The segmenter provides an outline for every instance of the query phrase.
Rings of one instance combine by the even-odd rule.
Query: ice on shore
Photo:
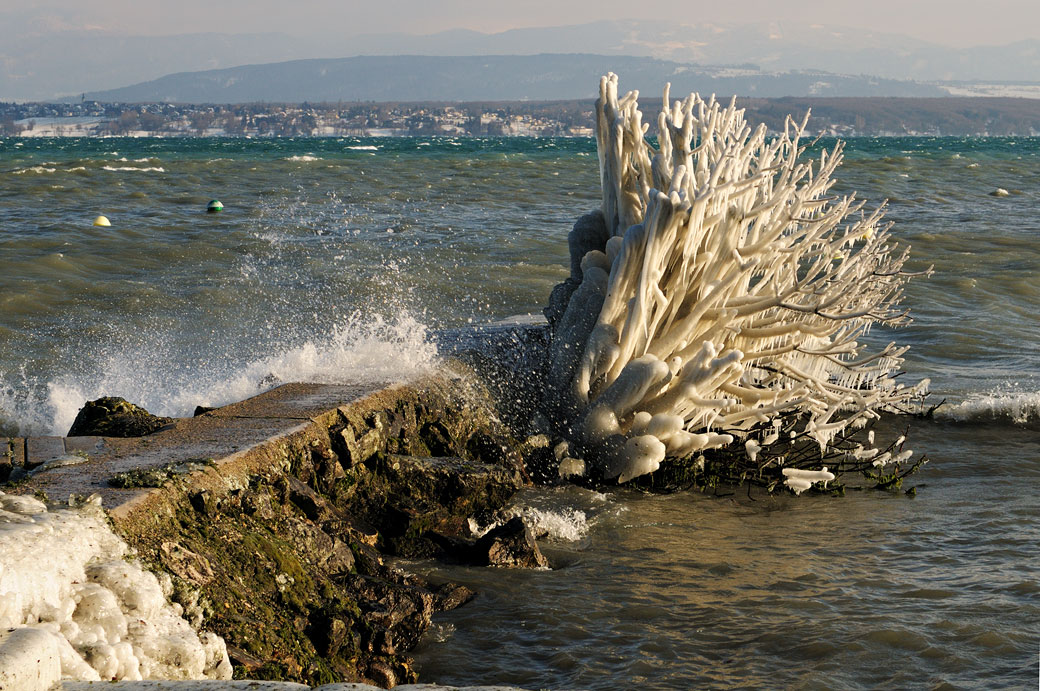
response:
[[[230,679],[232,670],[223,639],[209,632],[195,633],[183,616],[179,605],[169,603],[170,582],[163,583],[131,556],[129,546],[107,526],[98,498],[71,508],[52,510],[36,498],[0,492],[0,627],[11,629],[29,627],[50,635],[59,653],[62,679],[84,681],[162,679]]]

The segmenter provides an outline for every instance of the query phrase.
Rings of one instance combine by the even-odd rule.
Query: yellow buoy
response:
[[[106,216],[100,215],[93,220],[93,226],[106,227],[112,226],[109,220]]]

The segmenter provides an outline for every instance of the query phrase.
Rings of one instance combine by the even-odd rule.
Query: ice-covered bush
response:
[[[893,245],[882,207],[870,210],[852,196],[832,195],[833,175],[842,160],[842,143],[806,162],[802,137],[806,122],[789,120],[782,134],[746,125],[741,108],[693,95],[671,104],[666,86],[656,150],[648,140],[634,91],[619,98],[615,74],[602,78],[596,112],[603,208],[580,219],[569,237],[573,275],[555,291],[549,311],[553,329],[550,363],[551,416],[592,462],[591,472],[623,482],[656,470],[667,458],[689,458],[709,449],[738,448],[754,465],[765,447],[796,437],[813,439],[821,454],[801,464],[817,468],[836,438],[919,394],[927,383],[905,388],[893,379],[905,349],[892,344],[866,354],[858,341],[874,324],[901,325],[908,319],[898,304],[907,275],[902,269],[908,250]],[[798,491],[831,473],[786,473],[787,485]],[[862,446],[856,451],[864,462],[882,453]]]

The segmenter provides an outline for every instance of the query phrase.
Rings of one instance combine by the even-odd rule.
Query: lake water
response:
[[[482,592],[476,601],[441,618],[418,654],[422,679],[457,684],[495,681],[533,688],[1036,688],[1040,645],[1040,179],[1040,139],[885,138],[849,140],[837,191],[855,191],[874,204],[888,198],[896,236],[912,245],[911,271],[935,266],[935,276],[910,282],[905,300],[916,321],[892,334],[876,329],[871,338],[908,343],[907,380],[930,377],[935,401],[947,399],[933,420],[886,420],[892,437],[910,425],[909,445],[931,462],[908,481],[919,493],[852,493],[846,497],[680,494],[653,497],[625,491],[602,495],[579,490],[541,490],[521,496],[518,506],[552,529],[544,547],[555,568],[544,572],[433,568]],[[277,140],[182,139],[0,139],[0,430],[8,434],[63,434],[84,400],[118,394],[162,415],[190,415],[195,406],[227,404],[284,381],[376,381],[420,372],[436,360],[433,331],[539,310],[553,285],[567,275],[566,235],[576,217],[598,206],[599,185],[594,141],[567,139],[344,139]],[[225,204],[222,214],[204,213],[214,197]],[[91,225],[103,213],[111,227]]]

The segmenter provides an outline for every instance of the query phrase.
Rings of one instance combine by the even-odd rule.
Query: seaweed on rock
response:
[[[815,163],[803,161],[805,120],[788,122],[777,136],[745,123],[742,109],[693,94],[671,104],[666,86],[656,151],[647,139],[635,91],[618,98],[616,75],[603,77],[597,107],[597,138],[603,198],[601,210],[580,218],[570,236],[572,276],[555,290],[547,311],[552,323],[547,410],[562,432],[589,460],[592,477],[625,482],[657,470],[666,459],[691,461],[694,457],[719,448],[743,459],[733,467],[745,474],[771,464],[774,474],[797,493],[834,475],[819,465],[828,455],[860,470],[906,461],[905,457],[851,442],[847,434],[925,392],[927,380],[909,388],[895,381],[905,348],[892,344],[866,354],[859,340],[875,323],[898,327],[909,320],[898,304],[909,273],[902,270],[909,251],[892,243],[889,224],[882,221],[884,205],[870,211],[854,196],[833,196],[834,173],[842,161],[842,143],[822,152]],[[805,454],[803,440],[810,440],[819,454]]]

